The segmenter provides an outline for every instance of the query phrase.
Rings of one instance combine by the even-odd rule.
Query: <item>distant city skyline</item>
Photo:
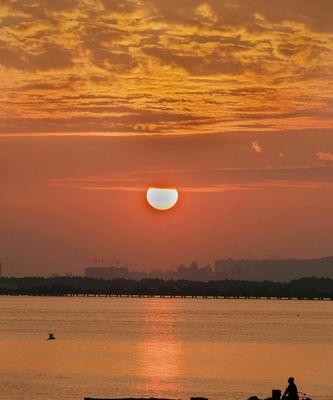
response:
[[[199,266],[195,260],[189,265],[180,265],[174,269],[164,270],[160,268],[156,268],[150,271],[131,270],[127,267],[121,267],[96,265],[85,268],[84,276],[88,277],[106,279],[115,279],[120,278],[140,280],[145,279],[183,280],[204,281],[229,279],[236,280],[258,280],[287,281],[304,277],[324,277],[333,278],[333,256],[316,259],[258,259],[236,259],[228,258],[216,260],[212,266],[209,265]]]
[[[63,268],[54,270],[49,273],[43,274],[37,274],[31,271],[26,274],[13,274],[9,267],[0,262],[0,276],[15,276],[19,277],[28,276],[83,276],[107,278],[106,273],[115,278],[121,277],[139,280],[147,278],[176,279],[200,280],[205,281],[212,279],[240,279],[249,280],[259,278],[259,280],[264,279],[282,281],[285,279],[294,279],[307,276],[328,277],[333,278],[333,256],[329,256],[313,258],[296,258],[292,257],[286,258],[280,257],[276,255],[269,255],[271,256],[259,258],[251,256],[237,257],[220,257],[209,263],[201,263],[194,260],[187,263],[176,263],[170,266],[160,265],[155,265],[149,268],[143,268],[136,264],[115,258],[110,258],[111,262],[101,258],[97,258],[90,264],[81,265],[77,272],[70,268],[64,270]],[[88,270],[97,270],[97,275],[93,272],[87,273]]]

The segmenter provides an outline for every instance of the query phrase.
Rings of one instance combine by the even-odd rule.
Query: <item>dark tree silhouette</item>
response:
[[[302,278],[288,282],[256,281],[227,280],[203,282],[180,280],[176,281],[156,279],[144,279],[140,281],[125,279],[117,279],[109,280],[81,277],[52,277],[48,278],[38,277],[10,278],[0,277],[0,294],[5,295],[56,295],[75,294],[150,295],[198,296],[227,296],[266,297],[288,297],[311,298],[333,298],[333,280],[328,278]]]

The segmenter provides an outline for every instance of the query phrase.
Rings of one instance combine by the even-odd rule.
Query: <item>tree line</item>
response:
[[[125,279],[117,279],[109,280],[81,277],[24,277],[20,278],[14,277],[0,277],[0,294],[5,295],[54,295],[77,294],[148,295],[202,296],[230,296],[305,297],[326,297],[333,298],[333,279],[312,277],[293,280],[289,282],[257,281],[233,280],[226,280],[203,282],[181,280],[144,279],[140,281]]]

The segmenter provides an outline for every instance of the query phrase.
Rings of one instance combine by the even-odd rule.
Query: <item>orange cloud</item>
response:
[[[104,176],[96,176],[72,178],[54,179],[47,184],[57,187],[63,187],[99,191],[145,191],[147,187],[155,184],[160,185],[163,181],[167,187],[170,183],[182,192],[206,193],[231,191],[238,190],[263,190],[269,188],[310,188],[315,189],[329,186],[333,186],[333,169],[328,167],[263,167],[259,168],[235,168],[201,169],[158,170],[148,171],[125,171],[121,173],[110,173]]]
[[[325,161],[332,162],[333,160],[333,153],[331,152],[325,152],[321,151],[316,153],[317,158],[321,161]]]
[[[7,78],[0,81],[0,124],[2,133],[94,133],[99,132],[122,135],[159,133],[168,134],[189,134],[240,131],[277,131],[332,127],[332,85],[328,84],[332,79],[333,64],[332,23],[332,9],[325,0],[315,4],[309,0],[283,1],[283,5],[269,4],[261,0],[242,1],[234,0],[232,8],[228,2],[209,0],[203,4],[200,0],[169,1],[155,0],[133,1],[89,0],[82,2],[75,0],[34,0],[27,2],[7,0],[0,4],[0,73]],[[118,111],[128,109],[129,113]]]
[[[263,152],[262,151],[262,149],[259,143],[257,142],[259,141],[253,141],[251,144],[251,149],[256,152],[259,153]]]

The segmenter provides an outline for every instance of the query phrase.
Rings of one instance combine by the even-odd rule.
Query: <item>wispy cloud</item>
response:
[[[264,168],[223,168],[208,170],[179,170],[137,171],[118,173],[111,173],[105,176],[97,176],[77,178],[54,179],[48,184],[57,187],[64,187],[88,190],[105,191],[143,191],[153,185],[167,187],[171,184],[176,187],[182,192],[205,193],[233,191],[236,190],[261,190],[269,188],[318,188],[329,185],[333,187],[333,168],[327,167],[313,167],[281,168],[268,167]]]
[[[256,152],[259,153],[263,152],[262,151],[262,148],[259,143],[258,141],[253,141],[251,144],[251,149]]]
[[[331,152],[327,152],[321,151],[316,153],[317,158],[321,161],[324,161],[333,162],[333,153]]]

